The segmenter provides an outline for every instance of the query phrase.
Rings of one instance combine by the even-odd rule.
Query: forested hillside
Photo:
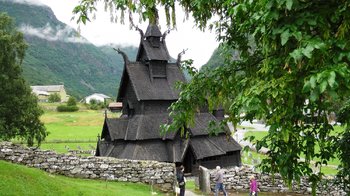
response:
[[[239,54],[238,51],[234,50],[230,50],[229,52],[226,52],[223,46],[221,44],[213,53],[211,57],[206,64],[205,64],[200,68],[202,69],[206,68],[213,69],[217,67],[222,66],[225,64],[225,55],[229,55],[232,58],[237,60],[239,58]]]
[[[79,37],[78,33],[57,19],[52,11],[50,7],[15,3],[8,1],[0,0],[0,12],[6,12],[15,19],[16,25],[24,34],[25,38],[28,43],[28,47],[23,64],[23,73],[26,80],[30,85],[39,85],[64,84],[69,94],[79,98],[95,92],[103,93],[113,97],[117,95],[117,90],[123,69],[123,62],[122,57],[115,52],[111,46],[97,47],[90,43],[82,37]],[[130,59],[134,59],[136,55],[137,49],[132,47],[127,48],[119,47],[128,54]]]

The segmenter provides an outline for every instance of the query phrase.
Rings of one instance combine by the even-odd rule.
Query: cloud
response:
[[[44,4],[39,0],[0,0],[1,1],[5,1],[21,4],[27,4],[32,5],[43,6],[47,6]]]
[[[59,41],[75,43],[89,43],[86,39],[78,35],[76,31],[70,27],[68,26],[64,26],[66,27],[62,28],[59,26],[55,28],[51,27],[51,25],[47,24],[44,27],[40,28],[35,28],[29,25],[25,25],[23,23],[20,27],[20,31],[27,35],[35,36],[50,41]]]

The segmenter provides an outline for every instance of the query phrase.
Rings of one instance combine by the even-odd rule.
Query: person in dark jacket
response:
[[[186,185],[184,174],[184,167],[182,166],[180,166],[179,171],[177,173],[177,180],[180,190],[180,196],[185,196],[185,183]]]

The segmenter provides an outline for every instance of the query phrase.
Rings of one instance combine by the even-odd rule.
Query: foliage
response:
[[[60,96],[58,93],[53,93],[51,94],[50,94],[48,98],[48,102],[52,103],[56,102],[60,102],[61,101],[61,97]]]
[[[9,163],[4,161],[0,161],[0,178],[2,179],[0,182],[0,195],[91,195],[89,196],[98,195],[118,195],[123,196],[131,195],[146,196],[150,195],[150,187],[144,184],[125,182],[116,182],[97,180],[71,178],[63,176],[49,174],[38,169],[25,167],[25,166]],[[157,194],[163,195],[158,192]]]
[[[74,97],[70,96],[66,104],[67,105],[61,105],[57,106],[56,110],[59,112],[74,112],[79,110],[79,106],[78,108],[76,100]]]
[[[67,106],[76,106],[77,104],[77,102],[75,98],[71,96],[70,96],[67,102]]]
[[[21,140],[25,140],[29,146],[33,146],[35,142],[39,144],[44,140],[47,135],[46,130],[39,118],[42,113],[42,111],[37,104],[37,98],[31,93],[31,89],[25,82],[22,76],[21,64],[25,54],[25,50],[27,46],[23,38],[23,35],[15,29],[11,18],[7,14],[0,13],[0,92],[0,139],[7,140],[18,138]]]
[[[57,111],[60,112],[74,112],[79,110],[79,107],[75,105],[75,106],[62,105],[58,105],[60,106],[57,106]]]
[[[95,99],[91,99],[88,107],[90,108],[88,109],[97,110],[102,109],[107,107],[108,103],[106,101],[106,103],[98,101]]]
[[[107,95],[113,96],[117,93],[119,81],[121,77],[124,63],[123,58],[114,51],[112,47],[119,48],[126,52],[130,60],[136,57],[137,48],[133,47],[109,46],[96,47],[87,41],[82,43],[76,42],[69,42],[69,40],[79,39],[83,40],[85,38],[79,37],[78,33],[57,19],[51,9],[45,6],[40,6],[18,3],[11,1],[0,1],[0,12],[6,12],[14,18],[18,27],[25,25],[35,28],[46,29],[51,28],[50,32],[55,35],[63,32],[67,32],[67,40],[48,40],[33,35],[25,34],[25,38],[29,46],[23,61],[23,75],[26,81],[32,85],[40,85],[59,84],[64,83],[67,93],[78,98],[84,97],[94,92],[98,89],[98,91]]]
[[[315,1],[283,0],[279,1],[271,0],[253,1],[249,0],[237,1],[232,0],[212,1],[199,1],[182,0],[178,2],[187,12],[192,14],[195,21],[200,28],[210,27],[216,29],[217,37],[228,50],[239,50],[239,59],[235,61],[227,59],[224,67],[219,67],[212,71],[205,71],[196,73],[189,84],[179,84],[182,90],[179,100],[171,106],[173,119],[172,125],[165,128],[176,130],[184,126],[193,124],[194,114],[199,107],[208,103],[211,108],[221,103],[230,115],[229,120],[235,124],[241,120],[264,119],[270,127],[268,135],[258,142],[258,148],[266,147],[270,149],[268,157],[262,161],[261,168],[264,172],[279,173],[290,186],[293,180],[299,181],[301,176],[307,175],[312,183],[314,195],[316,185],[322,177],[322,173],[314,174],[310,167],[310,160],[318,158],[317,164],[326,164],[333,157],[347,152],[346,146],[341,145],[336,149],[339,139],[347,139],[346,132],[342,132],[338,138],[330,134],[333,129],[332,125],[328,123],[327,116],[334,109],[333,105],[339,100],[349,97],[349,86],[350,72],[349,68],[350,50],[349,30],[350,26],[350,9],[349,2],[345,0]],[[141,14],[141,18],[150,14],[151,22],[156,14],[155,5],[159,4],[165,6],[165,13],[168,19],[167,5],[174,5],[174,0],[153,1],[143,0],[135,2],[115,1],[106,0],[106,4],[110,3],[111,11],[118,10]],[[79,15],[78,21],[85,23],[88,18],[88,14],[95,9],[95,1],[83,0],[73,11]],[[340,173],[345,179],[349,179],[348,173]],[[320,145],[320,152],[315,152],[315,145]],[[344,171],[348,169],[350,165],[342,164]],[[300,159],[301,154],[305,154],[305,160]]]

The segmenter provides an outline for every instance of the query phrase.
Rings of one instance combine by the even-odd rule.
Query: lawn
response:
[[[53,175],[40,170],[10,163],[4,161],[0,161],[0,195],[88,195],[115,195],[126,196],[130,195],[147,196],[151,195],[151,187],[145,184],[135,183],[114,182],[98,180],[93,180],[70,178],[58,175]],[[157,195],[162,195],[158,191]]]
[[[47,129],[50,133],[48,137],[46,138],[46,142],[54,142],[58,140],[73,141],[87,141],[91,142],[97,140],[97,135],[101,133],[102,128],[104,119],[104,113],[98,109],[98,111],[92,110],[84,110],[86,111],[70,112],[58,112],[46,111],[41,119]]]
[[[98,137],[97,136],[101,134],[105,116],[105,112],[102,110],[89,110],[83,105],[79,105],[80,110],[76,112],[58,112],[54,109],[60,104],[54,103],[40,103],[45,112],[41,117],[41,119],[45,126],[49,134],[44,142],[42,143],[40,148],[45,150],[49,149],[54,150],[59,153],[66,153],[70,150],[81,150],[88,151],[95,150]],[[118,115],[109,113],[108,116],[116,117]]]

